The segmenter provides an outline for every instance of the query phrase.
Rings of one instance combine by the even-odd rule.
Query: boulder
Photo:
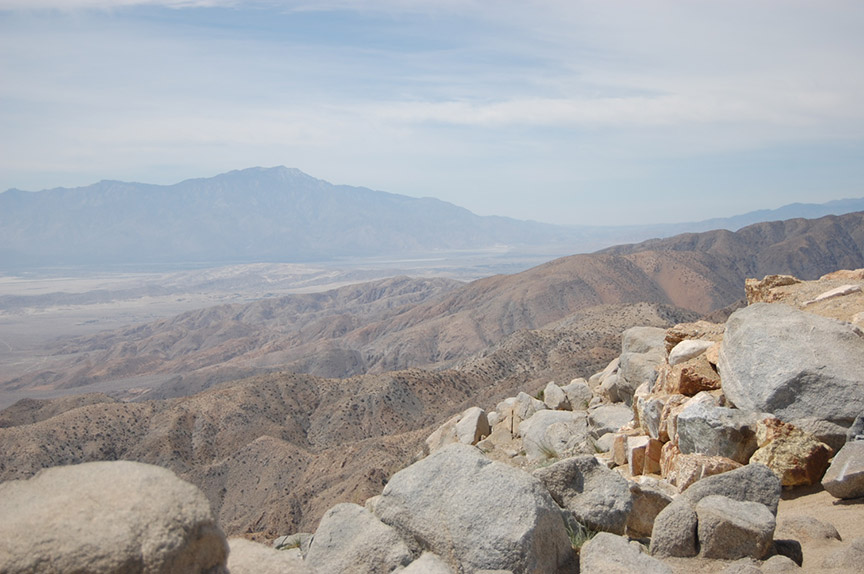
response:
[[[673,574],[672,569],[660,561],[643,552],[636,546],[628,542],[626,538],[609,533],[601,532],[583,545],[580,551],[580,574],[630,574],[636,572],[643,574]]]
[[[653,525],[650,548],[651,554],[659,556],[692,557],[698,554],[697,535],[698,521],[696,512],[693,506],[686,501],[677,499],[662,510],[656,517]]]
[[[227,565],[231,574],[315,574],[313,570],[304,562],[298,548],[290,551],[286,550],[280,550],[241,538],[230,538],[229,542],[230,550]]]
[[[811,485],[819,482],[828,466],[833,450],[827,445],[819,441],[813,436],[775,418],[767,418],[757,424],[756,431],[758,448],[751,457],[749,461],[765,464],[779,477],[783,486],[792,486]]]
[[[826,491],[836,498],[845,499],[850,499],[864,496],[864,441],[853,441],[845,444],[835,456],[821,482]]]
[[[569,458],[546,467],[534,471],[533,475],[541,481],[558,504],[571,512],[576,521],[592,530],[623,534],[632,506],[632,498],[627,481],[615,472],[600,464],[594,456],[584,455]]]
[[[734,500],[724,496],[712,495],[701,499],[695,506],[698,523],[697,530],[701,556],[714,559],[734,560],[745,557],[760,559],[767,557],[773,547],[773,536],[776,525],[774,515],[765,505],[759,503]]]
[[[517,573],[553,573],[571,558],[572,552],[560,510],[546,489],[539,480],[520,470],[489,460],[472,447],[454,443],[394,474],[384,489],[373,511],[383,522],[420,541],[423,548],[437,554],[456,572],[501,569]],[[506,519],[501,518],[506,510]]]
[[[670,352],[668,358],[669,365],[672,366],[689,361],[703,354],[709,348],[714,345],[714,341],[694,339],[680,341]]]
[[[553,382],[549,382],[544,389],[543,396],[543,401],[547,408],[554,410],[573,410],[568,398],[563,389]]]
[[[652,327],[633,327],[625,331],[622,335],[622,352],[620,357],[618,390],[621,400],[630,404],[634,391],[644,382],[648,382],[652,386],[657,377],[657,367],[666,361],[665,338],[665,330]]]
[[[658,380],[655,387],[667,394],[682,394],[688,396],[693,396],[700,392],[720,389],[721,383],[720,377],[706,355],[702,354],[686,361],[679,362],[673,366],[668,364],[661,366],[658,371]]]
[[[724,393],[739,409],[772,413],[783,421],[795,424],[797,419],[812,417],[848,427],[864,409],[864,372],[861,368],[861,358],[864,354],[864,333],[850,324],[800,311],[785,305],[758,303],[734,312],[728,320],[719,360]]]
[[[666,492],[656,485],[656,481],[645,480],[629,482],[629,486],[632,500],[632,509],[628,516],[626,527],[626,535],[637,538],[651,538],[654,522],[659,513],[673,501],[672,497]]]
[[[779,520],[775,535],[786,538],[806,540],[841,540],[840,534],[832,524],[823,521],[811,516],[803,515],[798,515]]]
[[[523,441],[523,447],[528,458],[534,460],[562,457],[575,452],[584,452],[587,448],[586,443],[588,436],[588,425],[586,413],[579,411],[565,411],[543,410],[536,413],[529,419],[522,422],[519,426],[519,432]]]
[[[484,410],[478,407],[472,407],[463,412],[455,426],[456,438],[460,443],[471,445],[477,444],[481,439],[491,434],[491,428]]]
[[[10,481],[0,484],[0,573],[55,573],[78,572],[122,573],[226,573],[227,540],[212,516],[209,502],[198,488],[180,479],[169,470],[137,462],[113,461],[47,468],[28,480]]]
[[[596,438],[600,437],[604,434],[611,432],[616,432],[624,426],[628,424],[633,418],[633,413],[632,409],[623,405],[602,405],[590,410],[588,421],[591,427],[591,435]]]
[[[593,396],[590,386],[582,379],[576,379],[569,384],[562,388],[573,411],[574,410],[586,410]]]
[[[703,403],[695,403],[684,408],[679,414],[676,422],[677,426],[678,446],[683,454],[697,453],[712,456],[721,456],[746,464],[757,447],[755,432],[758,416],[735,409],[707,405]]]
[[[396,529],[381,522],[368,510],[358,505],[350,503],[342,503],[334,506],[324,514],[315,533],[305,559],[308,565],[320,572],[390,572],[401,566],[407,566],[413,559],[415,554]],[[381,503],[380,499],[375,508]]]

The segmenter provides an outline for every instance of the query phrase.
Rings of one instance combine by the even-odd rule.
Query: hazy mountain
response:
[[[277,167],[234,171],[211,178],[189,180],[170,186],[104,181],[87,187],[71,189],[61,188],[34,193],[12,189],[0,195],[0,259],[4,266],[21,266],[87,264],[283,261],[305,261],[344,257],[416,253],[443,250],[486,249],[498,246],[527,246],[559,244],[576,234],[560,227],[499,217],[481,217],[454,205],[431,198],[419,199],[356,187],[332,185],[291,168]]]
[[[592,251],[610,245],[715,228],[735,229],[747,223],[790,217],[811,217],[864,209],[864,200],[845,200],[819,205],[800,204],[728,218],[681,224],[608,227],[574,225],[559,226],[492,216],[480,217],[463,208],[431,198],[420,199],[358,187],[331,184],[293,169],[279,167],[247,169],[166,186],[106,180],[80,189],[60,188],[33,193],[12,189],[0,194],[0,269],[80,265],[189,265],[261,262],[297,262],[373,256],[399,256],[472,250],[533,252],[551,256]]]

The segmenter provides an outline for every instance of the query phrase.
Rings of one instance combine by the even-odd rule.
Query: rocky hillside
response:
[[[612,249],[601,253],[560,258],[518,274],[494,276],[463,285],[445,281],[399,279],[340,289],[323,294],[281,297],[248,304],[217,307],[142,326],[69,341],[53,349],[45,361],[51,368],[30,371],[26,376],[0,382],[6,388],[24,388],[28,386],[71,387],[131,377],[156,377],[167,384],[150,396],[177,396],[201,390],[214,383],[278,368],[333,378],[415,367],[447,368],[521,330],[539,329],[562,318],[601,305],[644,302],[671,305],[703,314],[727,307],[742,299],[745,277],[790,272],[808,279],[841,267],[864,266],[864,212],[835,217],[756,224],[736,232],[720,231],[685,235]]]

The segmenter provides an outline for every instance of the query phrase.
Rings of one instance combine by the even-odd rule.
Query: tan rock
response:
[[[769,275],[760,280],[751,278],[745,279],[745,292],[748,304],[752,304],[758,302],[775,302],[778,298],[777,293],[773,290],[778,287],[782,287],[799,283],[802,281],[790,275]]]
[[[660,464],[662,453],[663,443],[657,439],[651,438],[646,445],[644,463],[642,474],[659,474],[661,469]]]
[[[702,391],[716,390],[720,388],[720,377],[704,354],[673,367],[667,381],[666,389],[671,393],[682,394],[688,396],[693,396]]]
[[[665,478],[682,492],[691,485],[705,477],[719,474],[742,467],[743,465],[731,459],[720,456],[709,456],[701,454],[679,454],[671,458],[667,465]]]
[[[627,442],[627,460],[629,467],[630,475],[635,476],[643,474],[643,470],[645,465],[646,451],[648,445],[651,440],[648,436],[640,435],[642,436],[628,437]]]
[[[627,453],[628,435],[624,433],[615,433],[614,436],[612,446],[612,457],[613,463],[617,466],[623,466],[627,464],[628,458]]]

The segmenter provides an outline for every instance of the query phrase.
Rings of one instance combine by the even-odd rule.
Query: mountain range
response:
[[[864,210],[864,199],[843,200],[817,205],[794,204],[774,211],[760,211],[731,218],[684,224],[608,227],[586,226],[560,226],[493,216],[478,216],[461,207],[432,198],[415,198],[358,187],[331,184],[294,169],[256,167],[165,186],[107,180],[82,188],[62,188],[33,192],[12,189],[0,194],[0,271],[50,266],[163,265],[209,265],[258,262],[300,262],[376,256],[411,256],[471,251],[536,252],[551,256],[587,252],[612,245],[687,232],[719,228],[736,229],[748,223],[791,217],[813,217]]]

